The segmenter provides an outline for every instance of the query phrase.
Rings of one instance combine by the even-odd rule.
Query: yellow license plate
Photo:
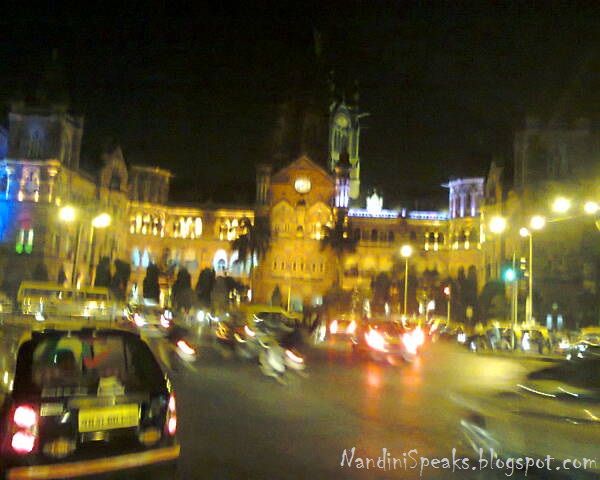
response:
[[[116,406],[87,409],[81,409],[79,412],[79,419],[78,424],[79,428],[79,432],[88,432],[132,427],[136,427],[139,422],[139,406],[136,404],[126,404]]]

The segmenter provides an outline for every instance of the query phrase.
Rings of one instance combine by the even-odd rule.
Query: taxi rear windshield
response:
[[[32,340],[30,345],[24,345],[18,363],[19,383],[23,389],[40,393],[42,397],[54,397],[119,395],[145,392],[152,393],[160,391],[164,388],[164,378],[159,366],[147,346],[136,337],[118,334],[71,334],[65,333],[45,336]]]

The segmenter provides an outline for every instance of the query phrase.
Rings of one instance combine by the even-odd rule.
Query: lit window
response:
[[[139,213],[138,213],[135,218],[135,232],[137,233],[141,233],[142,227],[142,215]]]
[[[140,252],[138,248],[136,247],[135,247],[132,252],[132,263],[135,268],[139,267],[141,259],[140,258]]]
[[[202,221],[200,217],[196,217],[194,223],[194,232],[196,237],[200,237],[202,234]]]
[[[149,214],[144,214],[142,224],[141,233],[145,235],[151,233],[151,218]]]
[[[142,254],[141,264],[143,268],[147,268],[150,262],[150,257],[149,253],[147,249],[145,249],[143,255]]]

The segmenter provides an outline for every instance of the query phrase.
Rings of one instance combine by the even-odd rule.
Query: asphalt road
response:
[[[353,358],[350,352],[342,348],[312,349],[307,353],[308,378],[294,377],[289,385],[284,386],[262,375],[256,366],[238,359],[224,350],[213,347],[210,342],[201,348],[200,356],[193,366],[172,373],[178,396],[179,430],[182,447],[181,471],[183,479],[290,479],[419,478],[430,479],[453,478],[507,478],[503,472],[469,472],[425,466],[420,472],[421,458],[452,458],[452,449],[456,448],[456,457],[471,455],[459,432],[459,421],[464,411],[456,401],[456,396],[484,395],[513,385],[529,371],[544,364],[537,361],[476,355],[453,345],[439,343],[427,346],[416,363],[393,366]],[[382,470],[371,465],[369,470],[340,465],[345,448],[349,456],[354,446],[355,458],[380,457],[385,447],[393,458],[407,458],[406,470],[399,461],[394,469]]]

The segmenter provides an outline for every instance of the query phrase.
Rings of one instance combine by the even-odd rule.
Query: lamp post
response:
[[[530,325],[533,315],[533,241],[532,230],[540,230],[546,225],[546,219],[542,216],[536,215],[531,218],[530,225],[531,230],[525,227],[522,228],[518,231],[521,237],[527,237],[529,241],[529,271],[528,294],[526,306],[526,322]]]
[[[88,253],[88,258],[90,258],[90,274],[93,270],[92,246],[95,228],[105,228],[109,226],[111,222],[111,218],[109,214],[105,213],[101,213],[92,219],[90,233],[90,241]],[[81,241],[84,222],[80,220],[77,225],[77,232],[71,279],[71,285],[76,287],[78,273],[79,253],[81,249]],[[63,207],[59,211],[59,220],[65,223],[72,223],[76,221],[78,216],[78,211],[73,207],[68,205]],[[90,275],[91,283],[93,283],[92,275]]]
[[[412,254],[412,247],[409,245],[403,245],[400,250],[400,253],[403,258],[405,258],[405,268],[404,291],[404,305],[403,314],[406,319],[407,316],[407,296],[408,290],[407,292],[408,280],[408,259]]]
[[[94,234],[96,229],[100,229],[107,228],[111,223],[112,219],[110,215],[106,213],[101,213],[92,219],[90,232],[89,253],[88,258],[90,263],[89,266],[89,272],[90,284],[93,285],[95,280],[95,263]]]
[[[77,275],[79,255],[83,224],[80,221],[77,226],[77,231],[75,245],[75,249],[72,268],[71,277],[71,285],[75,287],[77,280]],[[71,206],[66,206],[62,207],[59,211],[59,218],[61,222],[68,223],[73,223],[76,219],[77,215],[75,209]]]
[[[443,291],[445,295],[447,298],[447,324],[449,327],[451,320],[451,288],[449,285],[445,287]]]
[[[507,222],[505,218],[501,216],[495,216],[490,219],[489,226],[490,231],[496,235],[497,235],[500,243],[500,263],[504,261],[504,247],[503,239],[501,235],[505,230],[507,226]],[[494,256],[496,256],[496,250],[494,246]],[[496,269],[495,272],[499,272]]]

